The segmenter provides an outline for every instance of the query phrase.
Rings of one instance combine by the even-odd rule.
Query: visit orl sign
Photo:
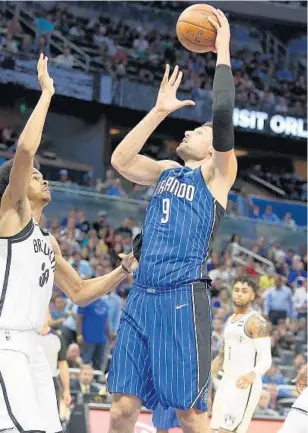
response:
[[[239,127],[246,130],[251,130],[256,132],[287,136],[297,138],[308,139],[307,128],[307,124],[305,120],[301,118],[297,118],[289,116],[285,116],[278,114],[270,116],[268,113],[243,109],[235,108],[233,115],[233,123],[235,127]]]

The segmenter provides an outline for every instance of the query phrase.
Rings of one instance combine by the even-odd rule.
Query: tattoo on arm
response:
[[[213,376],[216,376],[223,366],[224,360],[224,342],[223,342],[219,350],[219,352],[218,354],[212,362],[212,366],[211,367]]]
[[[271,334],[270,333],[268,322],[261,316],[259,315],[255,315],[251,317],[251,318],[248,322],[248,329],[253,338],[262,338],[267,337]]]

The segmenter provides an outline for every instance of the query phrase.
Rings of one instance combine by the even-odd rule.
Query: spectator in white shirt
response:
[[[297,319],[303,318],[301,317],[307,318],[307,302],[308,298],[307,289],[307,280],[302,277],[299,277],[297,281],[297,286],[293,297],[294,305],[297,315]]]
[[[74,64],[74,57],[75,56],[71,55],[70,49],[67,47],[65,47],[63,53],[63,54],[57,56],[55,60],[56,65],[65,68],[72,68]]]
[[[297,226],[294,219],[292,219],[292,214],[289,212],[287,212],[284,217],[283,221],[283,225],[293,230],[296,230],[297,228]]]
[[[149,45],[148,41],[145,39],[144,35],[140,35],[138,39],[135,39],[133,43],[133,47],[136,49],[139,54],[143,54],[148,49]]]
[[[77,24],[70,29],[69,34],[71,36],[75,39],[82,39],[84,37],[85,33],[81,26],[82,25],[78,22]]]

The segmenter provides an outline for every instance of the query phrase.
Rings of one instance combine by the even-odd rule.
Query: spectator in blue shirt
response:
[[[81,277],[93,278],[93,270],[88,261],[86,260],[82,260],[81,258],[81,254],[78,250],[73,253],[73,260],[71,264],[73,268],[77,270]]]
[[[279,223],[280,221],[279,217],[274,213],[273,212],[272,207],[273,206],[269,205],[265,207],[265,212],[262,217],[264,221],[274,223]]]
[[[273,325],[277,325],[281,319],[291,318],[294,317],[294,307],[292,290],[287,286],[283,284],[284,279],[281,275],[277,275],[275,281],[275,286],[267,291],[264,298],[264,315],[267,316]]]
[[[288,277],[288,283],[291,284],[296,283],[298,278],[303,277],[305,280],[307,277],[307,273],[304,269],[304,265],[302,261],[297,257],[295,256],[292,261],[292,266],[289,272]]]
[[[251,199],[244,188],[242,188],[236,199],[236,204],[237,212],[239,216],[248,217],[250,211],[253,207],[253,203]]]
[[[106,303],[108,307],[108,319],[110,332],[115,335],[116,335],[119,327],[121,314],[121,297],[117,294],[115,289],[107,295],[103,297],[103,298]]]
[[[49,325],[51,328],[57,332],[62,332],[63,328],[63,324],[67,317],[67,313],[65,309],[66,303],[66,301],[61,294],[54,296],[54,302],[55,308],[51,313],[51,321]]]
[[[82,353],[83,364],[91,364],[95,370],[101,370],[104,358],[105,347],[110,336],[108,321],[108,306],[104,299],[100,298],[85,307],[78,307],[78,325],[77,323],[78,335],[77,340],[79,343],[83,341],[84,343]]]

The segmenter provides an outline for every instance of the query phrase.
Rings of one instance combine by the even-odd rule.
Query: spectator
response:
[[[108,306],[104,299],[100,298],[85,307],[78,307],[78,320],[77,325],[78,333],[77,342],[84,342],[82,354],[83,364],[91,364],[95,370],[100,370],[104,361],[104,353],[106,344],[111,337],[108,322]]]
[[[283,225],[286,227],[290,228],[290,229],[295,231],[297,228],[296,224],[294,219],[292,219],[292,214],[289,212],[287,212],[284,217],[283,221]]]
[[[94,384],[93,383],[94,374],[93,369],[90,365],[83,365],[81,368],[79,376],[79,380],[73,381],[72,381],[70,385],[70,389],[72,393],[79,393],[77,392],[88,393],[99,394],[99,388]]]
[[[69,34],[74,41],[80,41],[84,38],[85,34],[85,33],[80,22],[78,20],[77,23],[71,27],[70,31],[69,29]]]
[[[107,195],[112,196],[123,197],[127,197],[127,195],[125,191],[123,189],[121,185],[121,179],[119,178],[115,178],[117,179],[112,179],[111,184],[112,185],[107,188]]]
[[[139,57],[143,57],[148,49],[149,48],[149,44],[147,40],[145,38],[143,34],[140,34],[138,38],[133,41],[133,48],[136,50]]]
[[[66,357],[68,362],[69,368],[80,368],[82,365],[82,360],[80,354],[80,348],[78,344],[77,343],[73,343],[68,346],[67,353]]]
[[[54,330],[60,334],[63,329],[63,324],[65,320],[67,317],[67,313],[65,309],[66,303],[65,299],[60,295],[55,295],[54,300],[55,309],[51,311],[51,320],[49,326]]]
[[[68,174],[68,170],[66,169],[61,169],[59,172],[60,177],[59,181],[62,185],[67,186],[71,186],[72,182],[69,179]]]
[[[239,251],[240,243],[240,239],[239,235],[235,234],[233,234],[229,244],[228,246],[228,250],[230,253],[232,259],[240,254],[240,249]]]
[[[81,276],[83,278],[91,278],[93,275],[93,270],[88,261],[83,259],[79,250],[73,252],[71,264],[78,272]]]
[[[56,66],[57,66],[70,69],[73,68],[75,59],[74,60],[74,56],[71,53],[70,49],[67,47],[65,47],[63,51],[63,54],[58,55],[55,60],[55,62]]]
[[[119,226],[115,231],[115,235],[120,234],[120,235],[132,237],[132,219],[128,217],[121,222],[120,228]]]
[[[23,39],[21,47],[21,53],[27,55],[32,54],[34,49],[34,45],[33,44],[31,35],[27,34],[23,34]]]
[[[281,319],[292,318],[294,315],[294,307],[292,295],[292,290],[287,286],[283,284],[284,280],[282,276],[276,275],[275,286],[267,291],[264,298],[264,315],[269,318],[269,319],[273,325],[277,325]]]
[[[294,364],[296,371],[296,376],[305,364],[306,366],[307,361],[304,355],[302,354],[297,354],[294,360]]]
[[[66,318],[63,323],[62,330],[62,334],[65,341],[67,348],[72,342],[76,342],[76,337],[77,337],[76,333],[77,329],[77,314],[78,306],[72,303],[73,302],[69,299],[68,298],[65,308]]]
[[[44,36],[40,36],[38,40],[39,41],[35,43],[34,48],[34,52],[38,55],[42,53],[47,56],[50,56],[50,50],[49,43],[48,45],[46,39]]]
[[[272,207],[271,205],[267,205],[265,209],[265,212],[262,217],[264,221],[272,223],[279,223],[280,221],[280,220],[276,214],[272,212]]]
[[[307,288],[307,280],[302,277],[299,277],[297,281],[297,287],[296,287],[293,299],[295,308],[297,315],[297,319],[306,318],[307,318],[307,308],[308,304],[307,303],[308,299]]]
[[[9,34],[6,35],[5,44],[5,48],[8,52],[13,54],[17,54],[19,50],[18,47],[17,41],[14,39],[13,38],[12,34],[7,33]]]
[[[228,200],[226,212],[230,217],[235,217],[236,215],[236,207],[234,202],[230,200]]]
[[[36,29],[36,33],[37,37],[44,35],[48,37],[49,39],[50,34],[54,31],[54,27],[52,15],[48,15],[45,19],[45,17],[37,18],[35,21]]]
[[[254,413],[254,417],[260,418],[267,417],[276,417],[279,415],[278,412],[268,407],[270,402],[271,396],[271,395],[268,391],[263,389],[261,393],[260,399]]]
[[[271,368],[270,366],[270,368],[262,378],[263,385],[264,384],[269,384],[282,385],[287,384],[287,379],[284,378],[280,371],[274,363],[273,361]]]
[[[242,188],[236,199],[236,206],[238,215],[244,217],[248,217],[250,211],[253,207],[253,203],[247,192],[244,188]]]
[[[118,290],[114,289],[107,295],[103,297],[103,298],[106,303],[108,307],[108,316],[109,328],[112,335],[112,338],[115,339],[119,327],[121,314],[121,299],[119,295],[118,296],[117,291]]]
[[[304,269],[304,265],[302,261],[300,260],[299,256],[294,256],[292,260],[292,265],[289,272],[288,277],[288,283],[291,284],[295,283],[296,284],[298,278],[307,278],[307,273]]]
[[[260,219],[260,207],[256,205],[253,205],[253,207],[249,214],[249,217],[255,219]]]

